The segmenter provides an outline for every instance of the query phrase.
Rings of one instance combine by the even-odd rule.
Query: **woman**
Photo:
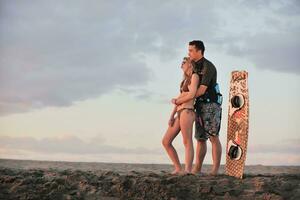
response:
[[[170,117],[168,124],[169,124],[168,128],[162,140],[162,143],[174,165],[175,169],[170,174],[182,174],[191,173],[194,155],[193,140],[192,141],[193,124],[195,119],[194,102],[195,97],[199,82],[199,77],[197,73],[193,73],[193,67],[191,61],[189,57],[184,57],[181,67],[183,71],[183,79],[180,85],[180,93],[178,97],[171,100],[175,105]],[[180,131],[181,131],[183,137],[183,141],[185,148],[185,167],[184,172],[181,166],[177,153],[171,141],[173,141]],[[188,98],[189,100],[179,105],[176,105],[176,100],[181,97],[185,96],[184,98]],[[175,117],[176,112],[177,116]]]

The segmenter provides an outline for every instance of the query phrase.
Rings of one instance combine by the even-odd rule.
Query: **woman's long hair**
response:
[[[180,85],[180,92],[184,86],[186,87],[190,84],[191,80],[192,74],[187,74],[185,71],[183,74],[183,78]],[[190,58],[188,57],[184,57],[183,60],[183,62],[187,62],[190,66],[191,70],[193,70],[193,63],[192,63]]]

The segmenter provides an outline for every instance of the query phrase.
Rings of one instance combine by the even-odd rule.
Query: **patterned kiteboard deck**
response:
[[[242,179],[246,158],[248,138],[249,124],[249,106],[248,83],[248,72],[244,71],[232,71],[231,76],[229,96],[228,122],[227,133],[226,158],[226,162],[225,171],[227,175]]]

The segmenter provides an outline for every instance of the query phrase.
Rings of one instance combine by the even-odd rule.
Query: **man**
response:
[[[215,66],[208,60],[204,56],[205,47],[202,41],[198,40],[194,40],[189,43],[188,53],[194,64],[193,73],[197,73],[200,78],[200,85],[197,91],[195,104],[194,106],[196,110],[195,131],[195,138],[197,139],[196,156],[195,155],[196,161],[194,168],[191,172],[195,174],[201,172],[202,165],[207,151],[207,146],[206,142],[208,137],[212,145],[212,150],[213,166],[211,170],[211,175],[217,175],[220,165],[222,149],[221,144],[219,140],[219,133],[221,122],[221,118],[222,108],[220,102],[218,104],[215,88],[217,81],[217,72]],[[176,104],[178,105],[188,100],[184,95],[183,97],[177,99]]]

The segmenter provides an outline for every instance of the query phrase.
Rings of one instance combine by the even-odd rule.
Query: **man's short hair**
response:
[[[204,43],[200,40],[192,40],[194,41],[190,41],[189,44],[190,45],[194,45],[197,50],[201,50],[202,54],[204,54],[205,48]]]

